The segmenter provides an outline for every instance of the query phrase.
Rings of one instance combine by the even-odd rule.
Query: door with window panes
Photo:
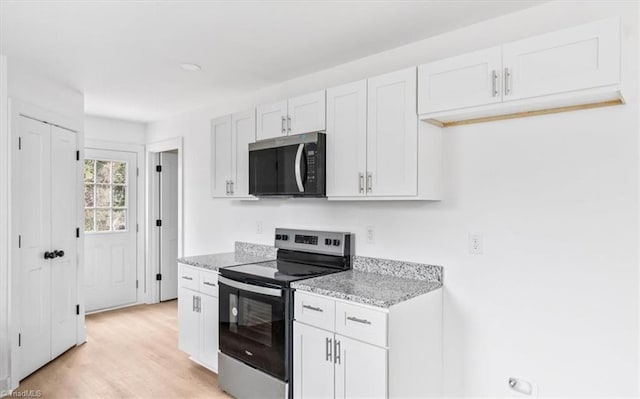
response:
[[[137,221],[136,208],[137,187],[136,183],[137,157],[136,153],[121,151],[86,149],[84,171],[85,260],[84,291],[87,312],[127,305],[137,302]]]

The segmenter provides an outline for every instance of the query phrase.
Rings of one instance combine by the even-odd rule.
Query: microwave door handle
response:
[[[304,150],[304,145],[302,142],[298,147],[295,160],[295,176],[297,185],[299,192],[304,192],[304,187],[301,174],[301,166],[302,154]]]

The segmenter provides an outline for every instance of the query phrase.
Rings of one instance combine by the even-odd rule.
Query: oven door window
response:
[[[284,296],[276,297],[252,292],[236,288],[220,283],[220,350],[225,353],[283,380],[285,376],[285,334],[286,312]]]

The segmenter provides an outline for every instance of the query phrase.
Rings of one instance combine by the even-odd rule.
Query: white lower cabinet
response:
[[[190,355],[192,360],[217,373],[218,331],[218,306],[217,273],[203,270],[180,264],[178,274],[179,287],[178,300],[178,325],[179,333],[178,348]]]
[[[319,295],[297,291],[294,298],[295,319],[293,330],[293,392],[295,398],[384,398],[407,397],[440,397],[442,393],[442,370],[443,366],[442,345],[442,294],[440,289],[384,309]]]

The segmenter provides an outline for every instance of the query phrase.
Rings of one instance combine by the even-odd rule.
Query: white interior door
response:
[[[85,167],[84,171],[85,189],[84,201],[85,215],[85,271],[84,276],[85,308],[87,312],[131,304],[137,301],[136,275],[137,267],[137,213],[137,186],[136,182],[137,158],[136,153],[121,151],[86,149],[85,154]]]
[[[52,346],[52,358],[56,357],[76,344],[76,339],[77,271],[77,239],[76,230],[79,226],[77,220],[77,171],[78,162],[76,158],[77,144],[77,138],[75,133],[68,130],[51,126],[51,232],[51,247],[57,255],[51,262],[51,278],[52,334],[51,338]]]
[[[160,229],[160,272],[161,276],[160,287],[160,300],[163,301],[177,298],[178,293],[177,274],[178,242],[178,156],[177,152],[163,152],[159,154],[159,163],[162,167],[159,179],[160,179],[160,215],[159,219],[162,221]]]
[[[14,306],[14,316],[19,325],[19,353],[20,359],[18,380],[25,377],[51,360],[51,261],[44,259],[44,252],[52,251],[51,244],[51,140],[50,125],[20,116],[18,130],[22,148],[18,152],[13,178],[17,188],[14,192],[14,205],[18,211],[17,220],[20,239],[19,260],[13,270],[17,272],[14,287],[17,300]]]

